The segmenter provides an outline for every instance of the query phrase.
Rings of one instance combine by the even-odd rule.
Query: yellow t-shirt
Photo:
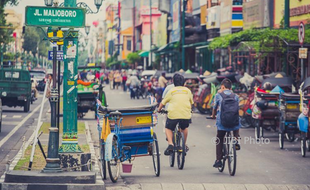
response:
[[[169,102],[168,111],[168,118],[171,119],[190,119],[191,117],[191,106],[194,102],[193,101],[193,96],[191,92],[188,88],[182,86],[178,86],[173,88],[166,94],[164,99],[162,100],[162,104],[165,105]]]

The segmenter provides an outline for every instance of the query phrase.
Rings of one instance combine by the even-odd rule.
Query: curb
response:
[[[125,186],[112,186],[106,187],[106,190],[215,190],[213,189],[220,190],[274,190],[310,190],[310,185],[292,184],[224,184],[202,183],[142,183],[140,184],[133,184]]]
[[[90,130],[89,125],[87,121],[85,121],[85,126],[86,140],[89,146],[91,155],[91,158],[95,159],[94,165],[93,169],[96,174],[96,183],[100,183],[104,184],[104,182],[101,177],[100,170],[98,163],[98,158],[96,157],[94,145],[90,134]]]

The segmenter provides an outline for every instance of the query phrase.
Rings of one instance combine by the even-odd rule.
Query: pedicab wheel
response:
[[[104,158],[105,154],[105,147],[103,143],[105,142],[102,140],[100,140],[100,158],[99,158],[100,160],[99,165],[100,169],[100,173],[103,180],[107,179],[106,178],[106,162]]]
[[[156,177],[157,176],[161,175],[160,174],[160,156],[158,142],[156,134],[154,132],[153,137],[152,154],[153,164]]]
[[[259,126],[255,126],[255,138],[257,141],[260,137],[260,127]]]
[[[110,178],[113,183],[116,183],[119,177],[120,173],[120,163],[118,157],[119,157],[119,153],[117,140],[115,136],[113,137],[112,146],[112,160],[107,162],[109,174]]]
[[[236,166],[237,162],[236,151],[235,143],[230,143],[232,144],[227,144],[228,158],[227,157],[228,161],[228,166],[229,172],[231,176],[234,176],[236,171]]]
[[[284,145],[284,133],[280,132],[279,135],[279,143],[280,149],[283,149]]]
[[[302,157],[305,157],[306,155],[306,141],[303,137],[301,140],[301,151]]]
[[[291,133],[293,132],[289,133],[286,133],[286,137],[289,142],[293,142],[295,139],[295,133]]]
[[[225,167],[226,157],[227,151],[225,143],[223,146],[223,151],[222,149],[223,154],[223,158],[222,167],[219,167],[218,170],[219,172],[223,172]]]
[[[183,133],[178,131],[177,136],[176,142],[177,146],[176,145],[177,151],[176,150],[177,154],[177,161],[178,167],[179,169],[183,169],[185,161],[186,150],[185,146],[184,135]]]

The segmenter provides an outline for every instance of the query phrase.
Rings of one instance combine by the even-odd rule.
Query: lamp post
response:
[[[290,0],[285,0],[285,4],[284,17],[284,21],[285,29],[291,28],[290,27]]]
[[[185,46],[184,48],[185,44],[185,15],[186,5],[188,0],[183,0],[182,13],[182,69],[186,70],[185,69]]]
[[[43,170],[43,172],[48,173],[52,173],[61,172],[59,156],[59,152],[66,153],[74,153],[81,152],[77,139],[77,89],[75,88],[77,85],[77,81],[78,49],[78,31],[71,28],[67,32],[65,38],[63,36],[62,31],[57,31],[57,36],[60,40],[64,38],[63,44],[63,50],[65,59],[64,60],[64,91],[63,100],[64,104],[63,123],[63,138],[61,147],[59,147],[59,131],[56,125],[57,120],[56,117],[56,105],[59,100],[59,93],[58,95],[59,86],[56,90],[56,77],[57,49],[57,45],[54,44],[53,51],[53,87],[51,91],[51,127],[49,128],[50,132],[48,146],[48,155],[46,160],[47,164]],[[76,4],[76,0],[65,0],[63,4],[64,7],[82,7],[86,9],[86,13],[96,13],[91,10],[86,3],[80,2]],[[53,0],[44,0],[46,6],[58,5],[58,0],[55,4]],[[67,51],[70,47],[76,50],[76,55],[67,55]],[[94,0],[98,12],[103,0]]]
[[[82,152],[80,147],[78,144],[77,109],[77,87],[78,65],[78,42],[79,30],[73,30],[69,32],[67,36],[64,40],[63,51],[67,59],[64,59],[64,68],[63,81],[65,81],[63,84],[64,88],[63,99],[64,104],[63,109],[63,127],[62,144],[59,149],[59,153],[77,153]],[[58,6],[71,7],[80,7],[85,8],[87,14],[94,14],[98,12],[102,4],[103,0],[94,0],[94,3],[98,11],[92,11],[86,3],[82,2],[77,3],[77,0],[65,0],[64,3]],[[67,56],[67,50],[74,47],[77,52],[75,56]],[[85,31],[86,34],[89,34],[90,30],[90,26],[86,26]]]

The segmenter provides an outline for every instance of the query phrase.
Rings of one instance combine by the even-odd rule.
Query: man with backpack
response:
[[[212,118],[214,118],[216,113],[217,138],[216,147],[216,160],[213,167],[217,168],[222,167],[223,163],[222,164],[223,152],[222,153],[224,138],[227,131],[232,131],[235,138],[239,139],[239,130],[240,126],[239,117],[239,97],[232,92],[232,82],[228,79],[224,79],[221,84],[221,88],[216,95],[214,101],[214,105],[212,114]],[[236,150],[240,150],[240,146],[237,142],[236,146]]]

